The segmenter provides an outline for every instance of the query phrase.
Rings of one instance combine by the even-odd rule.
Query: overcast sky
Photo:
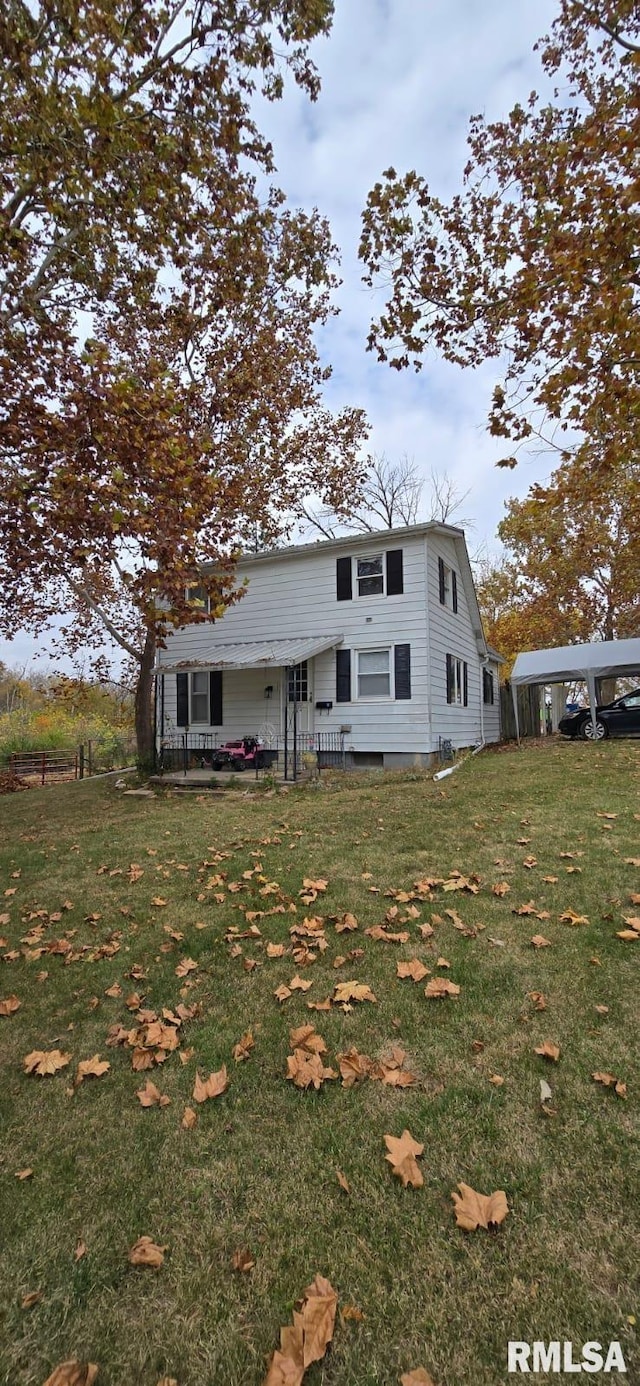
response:
[[[549,27],[558,7],[549,0],[337,0],[332,36],[314,44],[314,57],[322,78],[322,91],[315,105],[293,86],[277,105],[258,104],[260,124],[273,142],[279,179],[292,207],[317,207],[329,218],[341,255],[342,286],[336,299],[341,313],[324,331],[321,342],[323,356],[334,368],[326,396],[331,407],[363,406],[372,425],[370,447],[394,460],[408,453],[428,475],[431,468],[450,475],[459,491],[470,491],[460,514],[468,520],[469,549],[496,548],[495,533],[507,496],[525,494],[532,481],[547,476],[550,462],[541,458],[523,462],[515,472],[495,470],[501,440],[491,440],[485,428],[492,388],[498,376],[495,363],[485,369],[461,371],[430,355],[420,373],[394,371],[365,350],[368,327],[384,300],[363,287],[357,254],[361,214],[370,188],[390,164],[399,172],[416,167],[437,194],[447,198],[459,189],[469,116],[482,111],[490,120],[505,115],[518,100],[524,103],[531,89],[545,86],[533,44]],[[36,647],[26,634],[10,644],[0,640],[0,659],[18,665],[35,655]]]

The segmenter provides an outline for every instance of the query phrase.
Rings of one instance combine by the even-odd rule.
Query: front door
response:
[[[311,673],[308,662],[305,661],[284,671],[283,688],[282,725],[282,742],[286,750],[286,778],[297,778],[303,766],[302,755],[312,747],[313,739],[313,696],[311,684]]]

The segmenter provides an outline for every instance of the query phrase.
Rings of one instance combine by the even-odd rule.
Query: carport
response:
[[[592,724],[595,730],[597,698],[596,683],[603,678],[615,678],[631,675],[640,675],[640,636],[616,641],[593,642],[588,644],[557,647],[521,653],[517,656],[511,677],[511,683],[517,734],[520,741],[517,700],[517,692],[520,685],[566,683],[581,679],[587,683]]]

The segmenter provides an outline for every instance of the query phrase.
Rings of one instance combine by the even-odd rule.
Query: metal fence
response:
[[[80,748],[59,748],[54,750],[19,751],[11,754],[8,760],[8,768],[12,774],[26,781],[36,781],[43,785],[48,781],[76,779],[80,776]]]

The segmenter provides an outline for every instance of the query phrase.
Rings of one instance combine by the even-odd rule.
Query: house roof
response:
[[[640,636],[630,639],[596,642],[580,645],[564,646],[521,653],[517,656],[511,677],[512,685],[566,682],[579,678],[587,680],[601,677],[640,674]]]
[[[342,642],[343,635],[318,635],[290,638],[253,641],[219,642],[211,644],[199,654],[198,658],[156,665],[156,673],[187,671],[193,669],[230,669],[279,668],[297,665],[328,649],[333,648]]]

